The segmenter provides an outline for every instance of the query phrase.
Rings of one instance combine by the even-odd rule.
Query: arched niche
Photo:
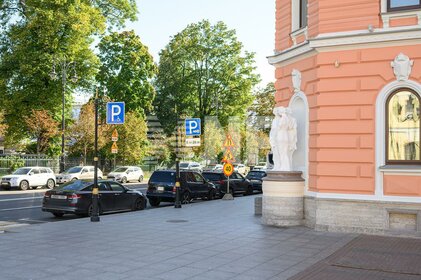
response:
[[[307,187],[308,181],[308,157],[309,127],[309,109],[307,99],[305,95],[302,91],[298,91],[300,92],[295,93],[291,99],[288,106],[292,111],[292,116],[296,119],[297,123],[297,150],[293,154],[292,165],[293,163],[293,170],[302,171]]]

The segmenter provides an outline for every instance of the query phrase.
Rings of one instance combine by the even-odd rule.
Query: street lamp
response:
[[[62,117],[61,138],[62,142],[61,145],[60,168],[60,174],[65,170],[65,149],[64,151],[65,143],[65,139],[64,135],[65,131],[65,94],[66,90],[67,74],[69,70],[73,72],[71,79],[72,82],[76,83],[79,77],[76,75],[75,62],[73,61],[68,61],[66,57],[64,56],[58,59],[54,59],[52,68],[52,72],[50,74],[51,79],[55,81],[59,80],[59,76],[56,72],[56,67],[60,69],[61,73],[62,83]]]

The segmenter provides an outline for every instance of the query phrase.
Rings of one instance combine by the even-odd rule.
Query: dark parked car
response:
[[[215,198],[217,194],[217,190],[214,185],[203,178],[199,172],[193,171],[180,171],[180,199],[182,203],[188,203],[195,198],[199,198],[211,200]],[[176,174],[175,170],[157,170],[152,175],[149,180],[148,184],[147,197],[151,206],[158,206],[162,200],[162,202],[175,202],[176,190],[175,184]]]
[[[92,212],[92,195],[93,181],[87,181],[77,180],[59,186],[46,192],[43,199],[42,207],[42,211],[50,212],[57,217],[61,217],[65,214],[75,214],[84,216],[86,215],[90,216]],[[147,202],[146,198],[141,192],[128,189],[119,183],[112,181],[98,181],[99,195],[99,206],[100,214],[110,212],[129,210],[143,210],[145,207]]]
[[[247,174],[246,178],[250,180],[253,186],[253,189],[256,191],[262,192],[262,179],[267,176],[267,175],[266,171],[260,170],[252,170]]]
[[[229,193],[236,194],[241,193],[246,195],[253,194],[253,187],[251,182],[238,172],[234,172],[230,177],[229,184]],[[227,189],[227,177],[221,172],[203,172],[202,174],[204,178],[213,183],[218,188],[220,197],[221,197],[226,193]]]

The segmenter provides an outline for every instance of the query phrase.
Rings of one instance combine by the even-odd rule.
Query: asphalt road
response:
[[[47,189],[35,189],[37,190],[20,191],[20,190],[12,191],[0,190],[0,221],[14,222],[19,223],[40,223],[67,220],[81,218],[75,215],[64,215],[64,217],[59,219],[55,218],[52,214],[41,210],[42,199],[44,194]],[[124,185],[131,189],[137,189],[145,193],[147,187],[147,183],[130,183]]]

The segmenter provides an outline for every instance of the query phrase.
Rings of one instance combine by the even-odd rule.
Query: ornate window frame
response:
[[[388,98],[386,99],[385,110],[385,147],[384,145],[385,151],[385,161],[386,165],[421,165],[421,159],[419,160],[390,160],[389,157],[389,120],[389,103],[393,97],[394,96],[398,93],[404,91],[408,91],[414,94],[417,98],[420,104],[421,104],[421,95],[415,91],[409,88],[406,88],[402,87],[397,89],[388,95]],[[421,129],[419,132],[418,138],[418,142],[421,143]]]

